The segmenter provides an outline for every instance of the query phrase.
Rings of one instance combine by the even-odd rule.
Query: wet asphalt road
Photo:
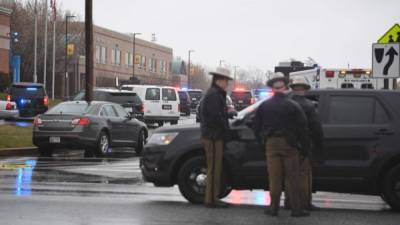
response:
[[[139,159],[132,149],[115,149],[111,157],[104,159],[84,159],[82,152],[68,152],[60,151],[52,158],[24,157],[6,157],[0,158],[0,224],[77,224],[81,225],[96,224],[166,224],[176,225],[185,224],[283,224],[347,224],[351,225],[364,224],[374,224],[395,225],[400,223],[400,213],[391,212],[388,207],[379,197],[357,195],[326,193],[318,193],[314,195],[314,203],[323,209],[318,212],[314,212],[311,217],[298,219],[290,217],[288,211],[282,210],[279,218],[273,218],[263,215],[263,206],[268,205],[269,201],[268,193],[260,190],[250,191],[233,191],[225,200],[233,205],[227,209],[207,209],[201,206],[187,203],[180,194],[177,187],[167,188],[157,188],[152,185],[142,181],[139,165]],[[192,118],[181,122],[186,123],[193,122]]]

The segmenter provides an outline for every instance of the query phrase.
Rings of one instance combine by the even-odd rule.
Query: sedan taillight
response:
[[[41,125],[42,124],[42,120],[38,117],[35,117],[34,121],[34,125]]]
[[[6,110],[13,110],[14,108],[14,107],[9,101],[6,105]]]
[[[84,117],[80,118],[73,119],[71,122],[71,125],[75,126],[77,125],[84,126],[88,126],[90,124],[90,120],[88,118]]]

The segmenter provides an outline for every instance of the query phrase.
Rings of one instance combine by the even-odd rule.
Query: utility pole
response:
[[[85,43],[86,50],[85,65],[86,80],[85,87],[85,99],[89,105],[93,98],[93,61],[93,16],[92,12],[93,8],[93,4],[92,0],[85,0]]]
[[[66,15],[65,23],[66,23],[65,43],[65,75],[64,82],[65,82],[64,86],[65,90],[63,94],[64,94],[64,98],[65,96],[69,97],[69,80],[67,67],[68,61],[68,22],[69,18],[72,18],[76,16],[70,15]]]
[[[53,46],[52,63],[52,100],[54,100],[55,96],[55,66],[56,48],[56,3],[55,1],[57,0],[52,0],[51,5],[53,12]]]
[[[47,29],[48,15],[47,11],[48,5],[48,0],[45,0],[45,28],[44,45],[44,69],[43,82],[45,90],[47,90],[46,88],[47,84],[46,79],[47,81]]]
[[[190,72],[191,66],[190,61],[191,57],[190,57],[192,52],[194,52],[194,50],[189,50],[188,53],[188,73],[187,71],[188,77],[188,89],[192,88],[191,87],[191,76]]]
[[[239,66],[236,65],[232,67],[234,67],[234,82],[233,87],[235,90],[236,86],[236,70]]]
[[[37,0],[35,0],[34,7],[34,73],[33,82],[36,83],[37,81]]]
[[[133,33],[133,49],[132,51],[133,57],[132,61],[133,65],[132,64],[133,68],[132,81],[134,80],[135,74],[135,63],[136,53],[135,49],[136,39],[136,35],[141,35],[141,33]]]

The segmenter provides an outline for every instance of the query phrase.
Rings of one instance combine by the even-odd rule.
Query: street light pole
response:
[[[234,84],[233,85],[235,90],[236,86],[236,70],[239,66],[236,65],[232,67],[234,67]]]
[[[69,18],[72,18],[76,16],[70,15],[66,15],[66,25],[65,42],[65,75],[64,79],[65,85],[63,85],[65,89],[64,94],[63,92],[64,96],[69,96],[69,80],[67,68],[68,58],[68,26],[68,22]]]
[[[225,62],[225,60],[221,59],[219,62],[219,66],[221,67],[222,66],[222,62]]]
[[[93,85],[94,81],[93,76],[93,62],[94,64],[93,57],[93,10],[92,8],[93,4],[92,0],[86,0],[85,3],[85,43],[86,50],[85,65],[86,80],[85,87],[85,99],[89,105],[93,98]]]
[[[132,73],[133,71],[132,78],[132,82],[135,76],[135,60],[136,54],[135,49],[136,35],[141,35],[141,33],[133,33],[133,48],[132,52],[133,56],[132,60],[133,66],[132,64],[133,68]]]
[[[190,72],[191,66],[190,61],[191,57],[190,57],[192,52],[194,52],[194,50],[189,50],[188,53],[188,73],[187,71],[188,77],[188,89],[192,88],[191,87],[191,76]]]
[[[46,88],[47,84],[46,79],[47,81],[47,29],[48,15],[47,10],[48,4],[48,0],[45,0],[45,28],[44,45],[44,68],[43,83],[45,90],[47,90]]]
[[[36,83],[37,81],[37,0],[35,0],[34,7],[35,7],[34,12],[34,71],[33,82]]]

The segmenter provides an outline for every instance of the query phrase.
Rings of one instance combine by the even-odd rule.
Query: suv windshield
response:
[[[46,114],[61,114],[80,115],[86,113],[88,110],[88,106],[87,104],[77,103],[61,103],[47,111]]]
[[[32,99],[37,98],[43,98],[45,95],[43,87],[39,86],[35,86],[31,87],[29,86],[25,86],[13,85],[10,90],[10,94],[12,95],[14,99],[24,98],[28,98]]]
[[[196,101],[201,99],[202,95],[202,92],[200,91],[188,91],[188,93],[190,97],[192,100],[196,100]]]

